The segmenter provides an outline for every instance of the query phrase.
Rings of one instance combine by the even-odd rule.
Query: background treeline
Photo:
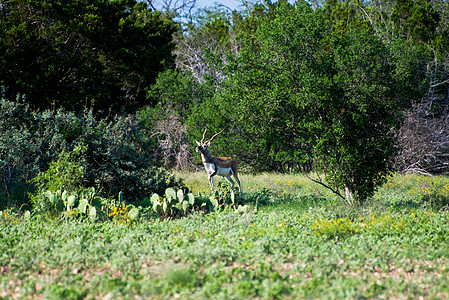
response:
[[[68,162],[83,167],[78,186],[94,186],[108,196],[123,190],[128,198],[136,201],[168,187],[181,185],[159,168],[194,169],[199,159],[193,155],[194,141],[200,139],[206,126],[210,135],[226,127],[220,139],[214,141],[212,154],[233,156],[243,162],[241,167],[255,171],[319,171],[324,177],[313,178],[348,200],[367,199],[392,170],[447,174],[449,149],[448,107],[449,99],[449,9],[447,1],[332,1],[308,3],[302,1],[292,4],[285,1],[245,3],[237,12],[219,6],[195,11],[195,2],[186,2],[156,10],[151,1],[141,2],[129,0],[39,1],[11,0],[0,2],[0,85],[2,89],[0,160],[3,199],[10,199],[13,193],[22,193],[23,203],[35,177],[43,172],[64,153],[72,153]]]
[[[297,6],[280,1],[275,3],[258,3],[239,13],[216,9],[206,10],[197,16],[197,23],[191,24],[177,40],[176,63],[180,74],[170,71],[159,76],[151,94],[171,117],[174,110],[179,118],[187,118],[188,143],[201,136],[202,128],[207,125],[214,130],[229,126],[227,133],[232,138],[215,141],[215,151],[237,156],[260,170],[286,170],[305,167],[299,157],[304,152],[295,142],[301,135],[295,127],[304,117],[304,107],[297,109],[291,95],[305,94],[306,80],[315,81],[318,89],[324,88],[324,83],[311,72],[328,73],[327,79],[332,80],[352,67],[368,68],[348,75],[347,82],[353,81],[353,85],[339,90],[335,83],[329,97],[337,97],[342,102],[356,94],[369,93],[359,82],[366,80],[371,66],[383,64],[371,54],[382,55],[394,70],[383,68],[378,74],[389,72],[394,78],[380,82],[392,90],[392,97],[401,102],[394,105],[405,119],[403,126],[395,132],[399,136],[400,151],[395,160],[395,170],[407,170],[428,173],[447,173],[448,135],[447,122],[449,41],[446,37],[449,29],[448,4],[444,1],[392,1],[386,2],[328,1],[309,5],[299,2]],[[363,53],[366,46],[360,35],[375,38],[383,49],[373,48],[373,53]],[[353,59],[354,67],[348,61],[339,61],[346,70],[330,70],[337,67],[336,55],[341,55],[340,50],[347,51],[348,59]],[[173,165],[184,168],[183,162],[176,162],[173,155]],[[306,31],[317,36],[305,36]],[[379,79],[373,71],[373,79]],[[310,100],[315,96],[307,95]]]

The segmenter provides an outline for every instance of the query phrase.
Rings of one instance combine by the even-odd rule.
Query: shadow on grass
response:
[[[2,184],[0,191],[0,210],[4,210],[13,208],[14,209],[19,209],[23,211],[32,209],[28,199],[28,192],[31,191],[29,186],[22,185],[16,184],[10,184],[7,189]]]
[[[402,196],[394,195],[394,197],[388,198],[383,201],[378,199],[370,201],[377,204],[381,203],[383,205],[395,211],[412,210],[417,210],[421,209],[434,211],[435,212],[449,209],[449,197],[437,193],[433,194],[417,195],[413,197],[405,195]]]

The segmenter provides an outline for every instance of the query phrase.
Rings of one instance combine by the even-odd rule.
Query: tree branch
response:
[[[321,185],[326,188],[330,190],[335,194],[340,197],[344,200],[346,200],[346,198],[342,195],[341,194],[338,190],[334,189],[326,184],[319,180],[314,179],[310,177],[307,173],[305,173],[306,177],[310,180],[316,183]]]

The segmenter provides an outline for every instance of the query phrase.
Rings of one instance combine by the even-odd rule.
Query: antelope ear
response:
[[[201,146],[201,143],[197,141],[196,142],[198,146]]]
[[[210,141],[205,144],[206,147],[210,147]]]

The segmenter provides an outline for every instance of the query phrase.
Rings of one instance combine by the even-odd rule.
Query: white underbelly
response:
[[[209,163],[204,163],[204,164],[206,171],[209,175],[214,173],[216,170],[217,172],[216,176],[217,175],[224,176],[226,177],[232,175],[233,173],[231,168],[225,168],[217,167],[217,171],[215,164]]]

